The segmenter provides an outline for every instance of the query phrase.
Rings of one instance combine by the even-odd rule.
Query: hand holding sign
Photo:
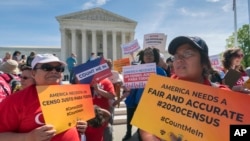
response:
[[[89,85],[85,84],[86,85],[80,84],[77,84],[73,85],[61,85],[41,86],[37,86],[37,90],[39,94],[39,99],[43,114],[46,124],[52,124],[55,128],[57,133],[63,132],[64,131],[72,127],[76,126],[79,120],[85,120],[85,121],[94,117],[94,111],[92,97]],[[81,130],[80,131],[84,130],[85,124],[81,122],[80,123],[77,127]],[[56,111],[57,116],[54,116],[55,112]]]
[[[247,107],[250,100],[250,96],[231,91],[228,91],[213,87],[181,80],[175,80],[170,78],[158,76],[154,74],[151,74],[143,93],[131,123],[136,126],[163,139],[170,140],[170,137],[180,137],[184,140],[191,141],[199,140],[200,141],[229,141],[229,126],[233,124],[250,124],[250,118],[249,120],[250,113]],[[228,131],[222,134],[221,131]],[[146,112],[148,116],[144,116]]]

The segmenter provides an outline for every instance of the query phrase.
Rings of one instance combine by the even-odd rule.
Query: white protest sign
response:
[[[149,34],[145,34],[144,37],[143,48],[152,47],[157,48],[162,52],[166,51],[165,50],[166,44],[166,40],[167,36],[163,33],[151,33]]]
[[[122,51],[124,55],[126,54],[130,54],[138,50],[139,49],[140,49],[139,43],[138,43],[137,39],[127,44],[125,44],[121,45]]]
[[[218,54],[216,55],[209,56],[209,57],[212,67],[220,70],[222,69],[222,65],[221,61],[220,57],[221,59],[220,54]]]
[[[150,74],[152,73],[156,73],[156,64],[154,63],[149,63],[145,64],[136,65],[128,66],[124,66],[123,69],[124,83],[125,87],[130,88],[144,88]]]

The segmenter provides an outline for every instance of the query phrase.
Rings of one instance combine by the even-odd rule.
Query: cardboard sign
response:
[[[40,103],[45,121],[46,124],[50,124],[54,126],[57,134],[62,132],[68,129],[76,126],[76,122],[81,119],[86,121],[94,117],[95,116],[93,104],[92,97],[90,90],[90,86],[86,84],[77,84],[73,85],[59,85],[41,86],[37,86],[36,88],[39,94],[38,93]]]
[[[125,66],[129,66],[130,65],[130,61],[129,58],[121,58],[123,59],[114,60],[113,63],[114,70],[118,71],[120,74],[122,71],[122,67]]]
[[[137,40],[137,39],[129,43],[121,45],[122,51],[122,52],[124,55],[133,53],[134,52],[140,49],[140,46]]]
[[[250,89],[250,77],[244,84],[245,87],[249,89]]]
[[[221,56],[222,55],[219,54],[215,55],[209,56],[210,61],[213,68],[220,70],[222,70]]]
[[[128,66],[123,67],[124,86],[131,89],[134,88],[144,88],[146,83],[147,83],[148,78],[151,73],[156,73],[156,64],[154,63],[146,63],[148,64],[144,64]]]
[[[75,73],[77,78],[80,82],[82,84],[92,84],[98,82],[99,82],[104,79],[112,75],[111,71],[108,65],[105,60],[102,57],[85,63],[78,66],[74,67],[74,73]]]
[[[224,81],[225,85],[228,85],[230,89],[231,88],[234,86],[241,76],[241,73],[238,71],[232,69],[228,69],[230,70],[225,74]]]
[[[141,97],[140,102],[135,112],[131,123],[139,128],[155,135],[164,140],[169,141],[173,138],[184,141],[229,141],[230,133],[229,126],[236,124],[241,125],[250,124],[250,115],[249,106],[250,96],[236,92],[221,89],[201,84],[188,82],[189,81],[177,80],[160,76],[155,74],[151,74],[148,80],[148,82]]]
[[[164,33],[151,33],[149,34],[145,34],[144,37],[143,48],[151,47],[158,48],[161,52],[165,52],[166,43],[167,37]]]

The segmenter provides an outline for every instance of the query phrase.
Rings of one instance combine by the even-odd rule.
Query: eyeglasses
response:
[[[26,80],[30,78],[31,77],[24,76],[20,76],[21,79]]]
[[[174,55],[172,59],[174,61],[181,59],[182,60],[187,59],[193,56],[194,56],[195,52],[194,54],[194,51],[190,50],[185,50],[183,54],[182,55],[178,54]]]
[[[64,66],[54,66],[47,64],[43,64],[43,66],[42,64],[40,68],[34,68],[36,69],[40,69],[46,71],[51,71],[55,69],[57,73],[58,72],[64,72]]]
[[[243,58],[244,56],[244,54],[235,54],[235,57],[239,58]]]

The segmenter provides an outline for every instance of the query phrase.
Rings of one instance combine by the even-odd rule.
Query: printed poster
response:
[[[221,59],[220,54],[218,54],[216,55],[209,56],[210,61],[213,68],[220,70],[222,70],[222,66],[223,66],[221,62],[221,61],[220,57]]]
[[[241,125],[250,124],[250,115],[249,106],[250,96],[245,94],[224,90],[204,85],[181,80],[177,80],[152,74],[151,74],[149,78],[136,111],[131,122],[135,126],[159,137],[165,140],[170,141],[170,137],[184,141],[229,141],[230,133],[230,125]]]
[[[123,68],[123,72],[124,86],[131,89],[134,88],[144,88],[146,83],[147,83],[148,78],[151,73],[156,73],[156,64],[154,63],[148,63],[146,64],[134,65],[128,66],[124,66]]]
[[[122,71],[122,67],[125,66],[129,66],[130,65],[130,61],[129,58],[121,58],[123,59],[114,60],[113,62],[113,66],[114,70],[118,71],[120,74]]]
[[[104,59],[105,58],[101,57],[91,61],[89,61],[85,63],[78,66],[74,67],[74,72],[76,75],[78,82],[79,80],[81,84],[92,84],[96,82],[99,82],[104,79],[112,75],[111,71],[107,63]]]
[[[131,42],[126,44],[122,44],[121,46],[122,50],[122,52],[124,55],[133,53],[134,52],[140,49],[140,46],[137,39]]]
[[[152,47],[157,48],[161,51],[159,52],[165,52],[166,43],[167,37],[164,33],[152,33],[148,34],[145,34],[144,37],[143,48]]]
[[[87,84],[75,84],[73,85],[59,85],[41,86],[37,86],[36,88],[39,94],[38,95],[44,118],[46,124],[50,124],[54,126],[57,134],[62,132],[68,129],[76,126],[77,119],[78,120],[83,120],[87,121],[95,116],[93,104],[92,97],[90,90],[90,86]]]

